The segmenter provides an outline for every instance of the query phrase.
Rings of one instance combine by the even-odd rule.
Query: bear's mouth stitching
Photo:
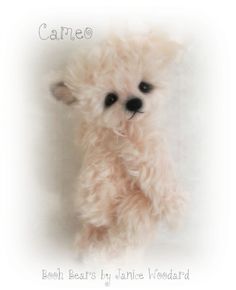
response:
[[[134,111],[130,118],[127,120],[130,120],[134,117],[136,113],[145,113],[141,111],[136,110],[138,111]]]

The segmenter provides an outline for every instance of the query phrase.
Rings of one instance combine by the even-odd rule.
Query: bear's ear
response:
[[[57,82],[57,83],[52,85],[50,89],[51,89],[51,92],[55,98],[56,99],[63,102],[65,104],[70,105],[76,102],[77,100],[73,95],[71,91],[65,84],[62,80],[61,82]]]
[[[169,65],[175,62],[180,60],[182,56],[183,52],[183,46],[179,43],[174,41],[168,40],[170,41],[164,41],[160,44],[160,48],[162,59],[162,64],[164,67]]]
[[[149,43],[151,48],[151,49],[154,59],[157,55],[159,61],[160,67],[164,68],[167,67],[173,63],[180,60],[182,56],[184,48],[181,44],[173,40],[169,39],[169,37],[163,33],[156,31],[150,31],[148,35],[147,36],[147,43]]]

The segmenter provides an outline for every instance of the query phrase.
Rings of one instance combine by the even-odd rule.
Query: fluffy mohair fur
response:
[[[168,149],[160,123],[163,101],[166,96],[168,85],[167,77],[169,68],[181,47],[164,36],[151,32],[142,34],[130,34],[121,36],[111,35],[106,39],[88,49],[81,50],[66,67],[60,82],[52,86],[52,92],[57,99],[73,106],[79,117],[79,128],[77,136],[82,154],[82,164],[76,185],[74,200],[74,208],[78,222],[76,238],[76,246],[79,252],[83,254],[93,251],[104,251],[110,256],[116,256],[128,249],[141,245],[152,237],[157,223],[164,219],[171,223],[176,222],[184,204],[184,196],[177,183]],[[134,116],[125,107],[125,103],[134,96],[139,98],[143,101],[142,113],[137,112]],[[105,98],[108,93],[115,93],[119,99],[111,106],[106,108],[104,104]],[[139,85],[142,80],[152,85],[153,89],[150,93],[140,92]]]

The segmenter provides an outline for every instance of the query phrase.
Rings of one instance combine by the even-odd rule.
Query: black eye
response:
[[[142,81],[143,82],[140,82],[139,86],[139,90],[144,93],[148,93],[152,91],[153,89],[153,85],[150,84],[146,82]]]
[[[118,96],[114,93],[111,93],[107,94],[107,95],[105,99],[105,107],[109,107],[115,103],[118,99]]]

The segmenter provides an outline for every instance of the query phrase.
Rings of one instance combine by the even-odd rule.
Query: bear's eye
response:
[[[118,99],[118,96],[114,93],[108,93],[105,98],[105,107],[107,108],[114,104]]]
[[[139,90],[143,93],[148,93],[152,91],[153,89],[153,85],[150,84],[146,82],[142,81],[143,82],[140,82],[139,86]]]

